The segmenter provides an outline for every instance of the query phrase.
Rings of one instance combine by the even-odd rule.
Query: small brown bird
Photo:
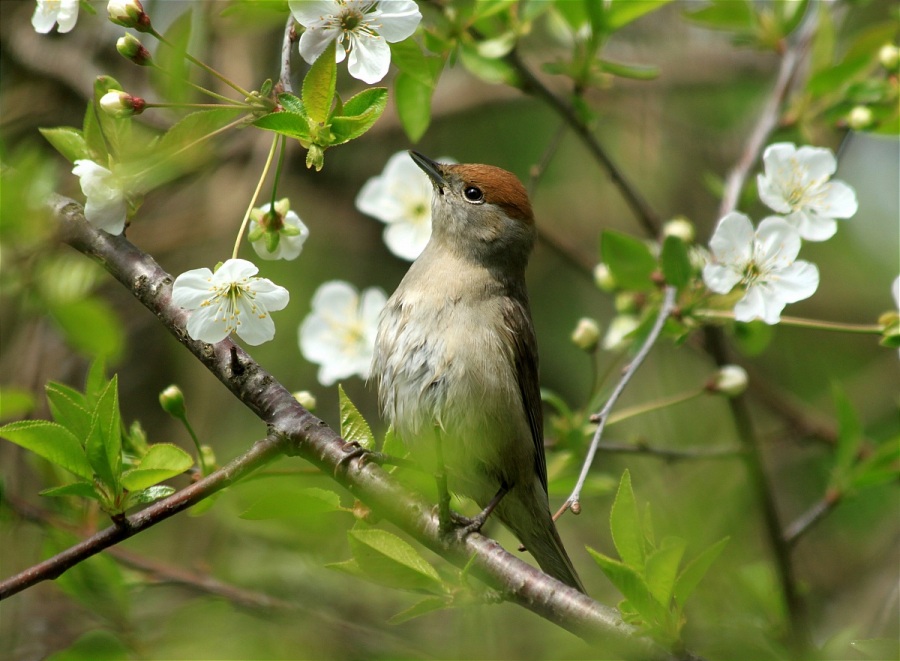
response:
[[[538,374],[538,355],[525,281],[525,269],[537,235],[527,192],[515,175],[494,166],[474,164],[439,164],[414,151],[409,154],[430,177],[434,186],[431,239],[389,300],[379,322],[372,373],[377,383],[382,412],[422,465],[434,468],[438,476],[442,524],[449,524],[449,491],[468,496],[486,509],[475,520],[476,529],[492,511],[518,537],[546,573],[583,592],[583,586],[563,546],[549,511]]]

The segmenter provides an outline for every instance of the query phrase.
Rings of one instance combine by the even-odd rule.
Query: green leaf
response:
[[[49,497],[57,497],[72,496],[97,500],[102,499],[96,491],[92,483],[85,481],[80,481],[60,486],[46,489],[39,492],[39,495]]]
[[[109,488],[118,493],[120,489],[119,475],[121,468],[121,422],[118,403],[117,377],[115,374],[99,399],[92,414],[92,425],[85,444],[86,455],[95,473]]]
[[[685,18],[705,25],[710,28],[733,31],[744,31],[753,29],[755,24],[755,15],[752,6],[748,0],[714,0],[711,4],[697,10],[685,12]]]
[[[386,431],[382,447],[382,452],[390,456],[404,458],[408,453],[408,448],[392,426]]]
[[[85,384],[84,395],[86,406],[92,412],[100,398],[106,390],[109,382],[106,376],[106,362],[101,356],[93,360],[90,365],[85,380]]]
[[[388,623],[393,625],[397,625],[402,623],[435,611],[450,607],[449,599],[445,597],[427,597],[409,608],[398,613],[389,618]]]
[[[282,93],[277,96],[279,103],[286,112],[300,115],[304,117],[308,116],[306,109],[299,97],[289,93]]]
[[[97,629],[82,635],[70,646],[66,649],[55,652],[44,658],[44,661],[121,661],[130,657],[131,653],[128,647],[113,633],[107,630]]]
[[[27,414],[33,410],[35,403],[34,398],[30,392],[23,389],[6,386],[0,386],[0,421],[3,421],[21,417]]]
[[[172,444],[164,443],[151,444],[146,454],[136,468],[124,472],[121,477],[121,484],[130,491],[136,491],[145,489],[165,480],[185,472],[194,464],[193,458],[181,448]]]
[[[653,80],[659,77],[660,71],[658,67],[653,65],[640,65],[617,62],[603,58],[598,60],[601,69],[605,72],[619,77],[637,80]]]
[[[679,575],[674,588],[674,597],[678,607],[684,607],[688,598],[706,574],[712,564],[719,556],[730,538],[725,537],[703,551],[689,563]]]
[[[654,285],[651,276],[657,268],[657,261],[646,244],[642,241],[625,234],[609,230],[602,233],[601,240],[601,260],[607,264],[618,286],[627,290],[642,291],[652,289]]]
[[[330,145],[338,145],[361,136],[377,121],[385,109],[387,101],[387,88],[369,88],[351,98],[344,104],[342,116],[332,118],[331,127],[334,137]]]
[[[192,66],[188,61],[186,57],[188,46],[191,40],[192,24],[192,11],[189,9],[173,20],[165,32],[167,44],[157,49],[154,54],[154,58],[158,66],[150,68],[149,74],[153,85],[162,99],[172,103],[184,103],[189,101],[193,89],[187,84],[191,77]]]
[[[678,573],[679,566],[685,550],[686,544],[685,540],[674,537],[670,537],[663,540],[662,546],[649,554],[646,560],[645,577],[649,590],[658,603],[668,609],[671,602]]]
[[[311,141],[312,137],[309,128],[309,120],[304,116],[290,112],[273,112],[262,117],[254,121],[253,125],[261,129],[273,131],[291,138],[297,139],[305,143]]]
[[[607,7],[605,17],[605,26],[607,30],[611,32],[619,29],[645,15],[659,9],[673,0],[642,0],[638,2],[634,0],[612,0]]]
[[[335,40],[331,40],[325,49],[312,65],[305,77],[302,86],[302,102],[310,119],[317,123],[324,125],[328,119],[334,99],[336,86],[336,75]]]
[[[376,529],[355,529],[348,532],[350,545],[354,558],[363,574],[371,580],[392,587],[409,590],[423,590],[436,593],[443,593],[443,584],[436,570],[407,542],[387,531]]]
[[[773,338],[774,332],[773,327],[760,320],[756,320],[747,323],[737,322],[733,326],[733,336],[741,352],[748,356],[756,356],[761,354],[768,346]]]
[[[0,428],[0,436],[38,455],[80,477],[89,480],[93,479],[93,472],[80,442],[70,431],[61,425],[52,422],[31,420],[11,423]]]
[[[652,595],[646,583],[642,577],[634,568],[613,559],[588,547],[587,549],[606,576],[625,597],[636,611],[642,615],[644,619],[654,624],[662,624],[666,619],[668,611],[661,606]]]
[[[339,494],[330,490],[318,488],[304,488],[294,493],[272,492],[265,495],[254,503],[239,516],[243,519],[252,520],[281,519],[305,519],[309,517],[331,512],[342,511]]]
[[[91,159],[92,156],[82,132],[76,129],[68,127],[60,127],[58,128],[39,128],[40,132],[49,143],[65,158],[73,164],[75,160],[84,159]]]
[[[689,283],[693,272],[687,246],[683,240],[675,236],[667,236],[664,241],[661,254],[661,262],[663,274],[667,283],[680,289]]]
[[[124,327],[109,304],[98,298],[91,297],[69,302],[54,302],[48,310],[62,332],[66,340],[75,350],[92,357],[104,357],[113,360],[120,356],[124,347],[125,337]]]
[[[864,639],[851,641],[850,645],[857,653],[861,654],[863,659],[878,661],[882,661],[886,659],[896,659],[900,658],[900,642],[895,638],[875,638],[871,639]]]
[[[402,72],[395,77],[395,101],[400,120],[407,135],[412,142],[417,142],[428,128],[431,117],[431,100],[433,92],[433,87],[408,74]]]
[[[338,387],[339,397],[339,404],[341,420],[340,427],[342,437],[345,441],[358,443],[362,447],[368,450],[375,450],[375,438],[368,423],[347,395],[340,383]]]
[[[45,389],[51,413],[55,421],[68,429],[81,441],[86,439],[91,427],[91,413],[85,406],[85,400],[82,394],[67,386],[52,381],[47,383]]]
[[[897,480],[900,470],[900,437],[893,437],[883,442],[877,446],[873,453],[857,464],[852,472],[848,489],[858,489],[879,485]]]
[[[838,426],[838,437],[836,443],[832,482],[832,486],[843,486],[852,468],[856,461],[863,438],[862,429],[857,415],[852,405],[840,385],[835,382],[832,386],[832,394],[835,404]]]
[[[515,69],[503,59],[485,57],[480,54],[475,47],[468,44],[461,44],[459,52],[461,62],[468,71],[485,82],[496,84],[503,84],[518,88],[521,84],[519,76]]]
[[[643,572],[645,560],[644,537],[641,527],[640,517],[631,484],[630,472],[626,468],[621,478],[615,500],[610,513],[610,528],[615,546],[623,562],[639,572]]]
[[[175,488],[167,485],[155,485],[142,490],[130,492],[125,500],[123,511],[139,505],[146,505],[167,497],[175,493]],[[207,502],[208,499],[200,502]]]

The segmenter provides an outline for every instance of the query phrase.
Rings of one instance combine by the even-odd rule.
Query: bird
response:
[[[438,482],[440,526],[452,526],[449,492],[472,498],[484,510],[470,522],[470,530],[478,530],[489,516],[496,516],[522,543],[545,573],[582,592],[586,591],[567,553],[550,514],[538,368],[538,352],[524,273],[536,239],[535,220],[526,190],[515,174],[488,164],[441,164],[413,150],[410,156],[429,177],[432,184],[432,235],[386,304],[379,318],[371,374],[376,384],[381,413],[409,449],[411,458],[434,471]]]

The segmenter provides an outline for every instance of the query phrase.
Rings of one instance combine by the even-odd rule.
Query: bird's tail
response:
[[[562,582],[586,594],[585,589],[564,547],[546,503],[545,496],[543,504],[540,498],[534,497],[518,489],[513,489],[498,505],[495,512],[498,517],[519,539],[535,559],[544,572]]]

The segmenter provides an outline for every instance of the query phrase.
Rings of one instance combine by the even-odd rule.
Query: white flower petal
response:
[[[814,264],[804,261],[797,261],[777,273],[772,286],[777,288],[778,296],[787,303],[793,303],[808,298],[814,294],[819,284],[819,273],[817,268]]]
[[[59,25],[58,30],[59,33],[66,33],[72,30],[77,23],[79,8],[79,0],[61,0],[59,10],[57,17],[57,21]]]
[[[313,311],[321,315],[330,315],[336,318],[343,319],[349,318],[358,305],[359,297],[356,289],[348,283],[343,281],[330,281],[321,285],[314,295],[312,302]]]
[[[230,330],[224,319],[216,317],[218,310],[216,305],[212,305],[194,310],[187,324],[187,329],[189,336],[196,340],[214,344],[224,339],[229,335]]]
[[[255,346],[262,344],[273,339],[275,334],[275,325],[270,315],[266,314],[257,314],[255,318],[244,317],[236,331],[239,337],[249,344]],[[242,310],[242,318],[245,312]]]
[[[758,193],[762,202],[771,209],[780,213],[789,213],[791,210],[791,206],[785,198],[784,193],[775,181],[761,174],[757,176]]]
[[[706,264],[703,269],[702,274],[704,282],[711,291],[721,294],[727,294],[741,281],[741,273],[727,265],[713,264]]]
[[[773,296],[761,286],[755,286],[748,289],[745,295],[736,305],[734,309],[735,319],[742,322],[749,322],[758,318],[771,325],[780,322],[780,314],[785,306],[785,302]]]
[[[339,30],[335,27],[310,27],[305,30],[301,36],[299,44],[299,51],[304,60],[310,64],[314,63],[326,48],[330,42],[337,38],[339,34]],[[342,49],[338,47],[338,61],[340,61]]]
[[[895,306],[900,307],[900,275],[893,281],[891,288],[893,297],[895,302]]]
[[[379,32],[387,41],[392,43],[404,40],[413,34],[421,20],[422,16],[414,0],[381,0],[378,6],[381,12],[379,19],[380,25]]]
[[[340,3],[333,0],[291,0],[288,4],[292,15],[297,22],[306,27],[322,24],[326,18],[339,13],[341,9]]]
[[[197,309],[206,301],[212,298],[214,294],[212,287],[212,272],[209,268],[192,269],[181,274],[175,279],[172,289],[172,302],[176,305],[189,310]]]
[[[713,257],[717,262],[735,264],[743,264],[752,257],[752,249],[754,234],[752,223],[747,215],[737,212],[731,212],[720,220],[709,244]]]
[[[852,187],[840,180],[832,180],[829,185],[826,192],[819,211],[822,215],[832,218],[849,218],[856,214],[858,207],[858,203],[855,191]]]
[[[236,282],[251,277],[258,273],[258,267],[250,261],[242,259],[228,259],[216,270],[213,276],[213,283],[220,284]]]
[[[368,35],[360,34],[351,36],[352,45],[349,53],[348,70],[351,76],[369,84],[373,84],[382,80],[388,71],[391,59],[390,50],[385,39],[378,35]]]
[[[123,198],[119,197],[109,200],[100,200],[88,197],[84,209],[85,217],[91,225],[113,235],[118,235],[123,232],[126,220],[127,206]]]
[[[391,253],[404,260],[413,261],[423,252],[430,239],[432,231],[432,226],[430,219],[426,222],[411,223],[407,222],[399,222],[388,225],[383,234],[384,241]]]
[[[270,280],[262,278],[254,281],[251,287],[256,299],[257,303],[267,311],[278,311],[283,309],[289,304],[289,291],[285,288],[275,284]]]
[[[801,246],[801,240],[797,230],[782,218],[772,216],[764,219],[760,224],[756,232],[755,238],[757,247],[754,257],[761,267],[770,268],[776,265],[786,266],[795,260]]]
[[[810,211],[802,210],[786,216],[785,220],[796,228],[801,238],[808,241],[823,241],[828,239],[835,235],[837,231],[837,222],[833,219],[821,217]]]
[[[808,179],[813,181],[821,179],[826,179],[833,175],[837,167],[836,159],[830,149],[808,146],[803,146],[797,150],[794,156],[798,165],[804,168]]]
[[[399,199],[390,193],[388,181],[386,175],[380,175],[369,179],[363,186],[356,198],[355,203],[358,210],[383,222],[392,222],[402,217],[403,209]]]
[[[56,23],[57,19],[57,13],[53,7],[47,2],[38,0],[34,13],[31,20],[32,25],[35,31],[41,34],[46,34],[50,32]]]
[[[366,328],[373,328],[377,326],[378,321],[387,301],[387,297],[384,291],[376,287],[372,287],[365,290],[362,295],[360,307],[360,316],[363,323]]]

